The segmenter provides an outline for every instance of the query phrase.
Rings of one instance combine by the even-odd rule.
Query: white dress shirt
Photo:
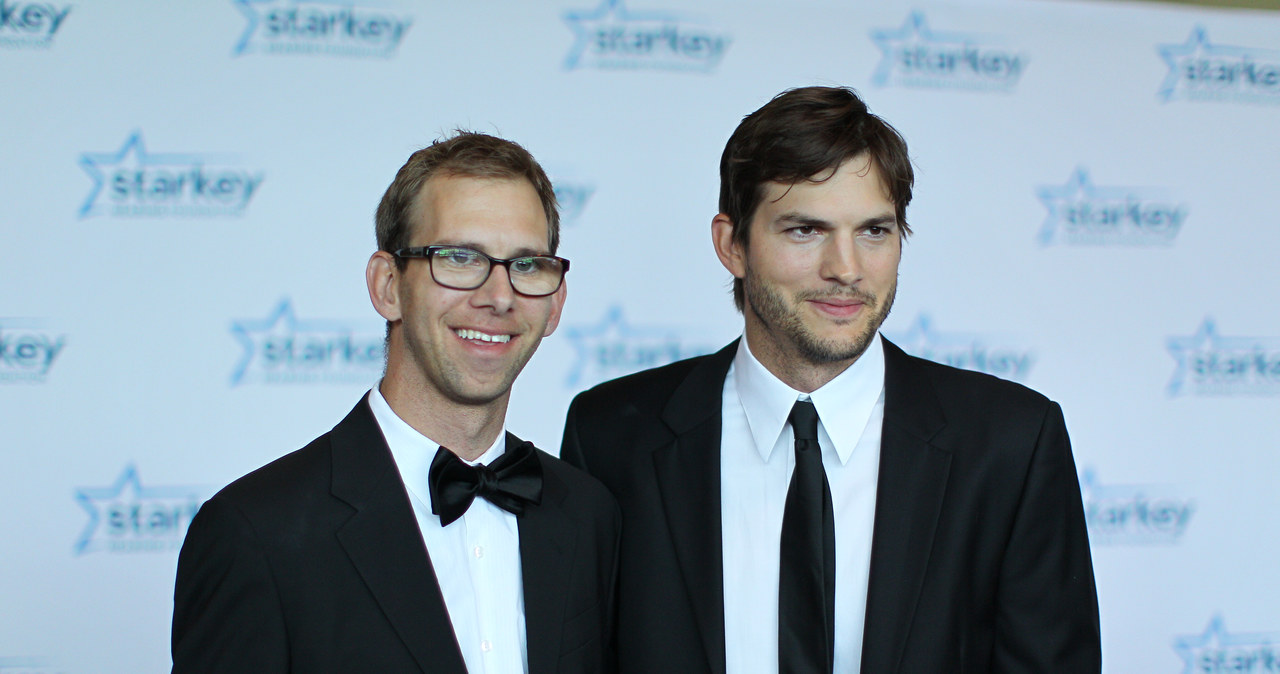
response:
[[[818,411],[823,466],[832,492],[836,545],[836,567],[834,672],[859,672],[863,632],[883,414],[884,354],[878,335],[854,364],[822,387],[806,395],[791,388],[768,371],[750,351],[744,335],[726,378],[722,399],[721,476],[726,655],[727,672],[734,674],[776,674],[778,667],[780,538],[786,496],[795,462],[793,431],[787,421],[795,401],[810,398]]]
[[[478,496],[463,516],[445,528],[432,512],[429,488],[429,467],[440,445],[419,433],[396,415],[375,386],[369,394],[369,403],[405,484],[468,672],[472,674],[509,674],[528,671],[518,525],[516,517]],[[472,465],[490,463],[505,451],[505,427],[491,447]]]

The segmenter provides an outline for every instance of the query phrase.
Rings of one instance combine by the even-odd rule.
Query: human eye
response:
[[[533,275],[543,270],[539,258],[533,257],[514,258],[510,264],[510,272],[523,275]]]
[[[872,224],[863,228],[863,233],[868,239],[879,241],[890,237],[893,233],[893,226],[886,224]]]
[[[486,262],[484,258],[479,252],[465,248],[443,248],[436,251],[435,256],[438,261],[453,267],[462,268],[479,266]]]
[[[790,238],[800,241],[805,241],[813,239],[817,237],[821,234],[820,228],[814,225],[800,225],[788,228],[785,232]]]

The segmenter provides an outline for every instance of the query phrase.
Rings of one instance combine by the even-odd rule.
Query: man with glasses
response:
[[[373,306],[388,322],[385,376],[334,429],[310,444],[234,482],[205,503],[191,525],[178,562],[172,646],[175,672],[292,672],[593,673],[612,670],[612,604],[619,517],[615,501],[598,482],[504,431],[511,384],[544,338],[555,330],[563,305],[568,261],[557,256],[558,216],[552,184],[531,155],[514,143],[482,134],[463,132],[413,154],[385,193],[376,215],[378,249],[367,262],[366,281]]]
[[[618,606],[618,655],[624,671],[735,674],[1097,673],[1101,667],[1098,607],[1079,487],[1060,406],[1023,386],[909,356],[877,334],[893,303],[914,176],[904,140],[847,88],[809,87],[783,93],[744,119],[728,141],[720,162],[720,211],[710,223],[714,250],[734,279],[734,299],[745,320],[743,337],[718,352],[616,380],[579,395],[569,410],[561,456],[598,476],[619,500],[624,518]]]

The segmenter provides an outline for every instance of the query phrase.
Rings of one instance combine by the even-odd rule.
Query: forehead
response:
[[[770,218],[779,214],[798,211],[807,215],[837,220],[853,217],[862,218],[894,213],[894,206],[880,171],[869,155],[863,154],[847,160],[834,169],[823,172],[792,184],[788,183],[767,182],[762,185],[762,198],[756,213]]]
[[[546,249],[549,244],[546,215],[536,190],[527,179],[478,177],[443,174],[430,177],[423,185],[416,197],[410,216],[413,228],[410,240],[415,246],[442,243],[473,244],[492,254],[503,253],[507,249]]]

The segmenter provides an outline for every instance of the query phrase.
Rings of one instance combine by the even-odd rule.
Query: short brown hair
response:
[[[877,168],[894,207],[903,239],[911,232],[905,218],[905,210],[911,199],[914,177],[905,141],[897,131],[870,111],[854,90],[844,87],[813,87],[788,89],[743,119],[727,143],[721,159],[719,209],[733,224],[733,241],[747,247],[750,221],[763,198],[766,182],[794,184],[802,180],[823,181],[831,176],[816,178],[823,172],[832,172],[846,161],[866,152]],[[734,301],[740,311],[744,305],[743,280],[735,279],[733,286]]]
[[[481,133],[460,130],[412,154],[398,172],[383,196],[377,209],[375,219],[378,250],[391,252],[411,245],[412,225],[410,221],[412,207],[422,187],[430,177],[441,174],[467,177],[527,179],[537,192],[547,218],[549,252],[555,254],[559,241],[559,221],[558,208],[553,185],[542,168],[529,152],[517,143]],[[397,257],[397,264],[405,263]]]

